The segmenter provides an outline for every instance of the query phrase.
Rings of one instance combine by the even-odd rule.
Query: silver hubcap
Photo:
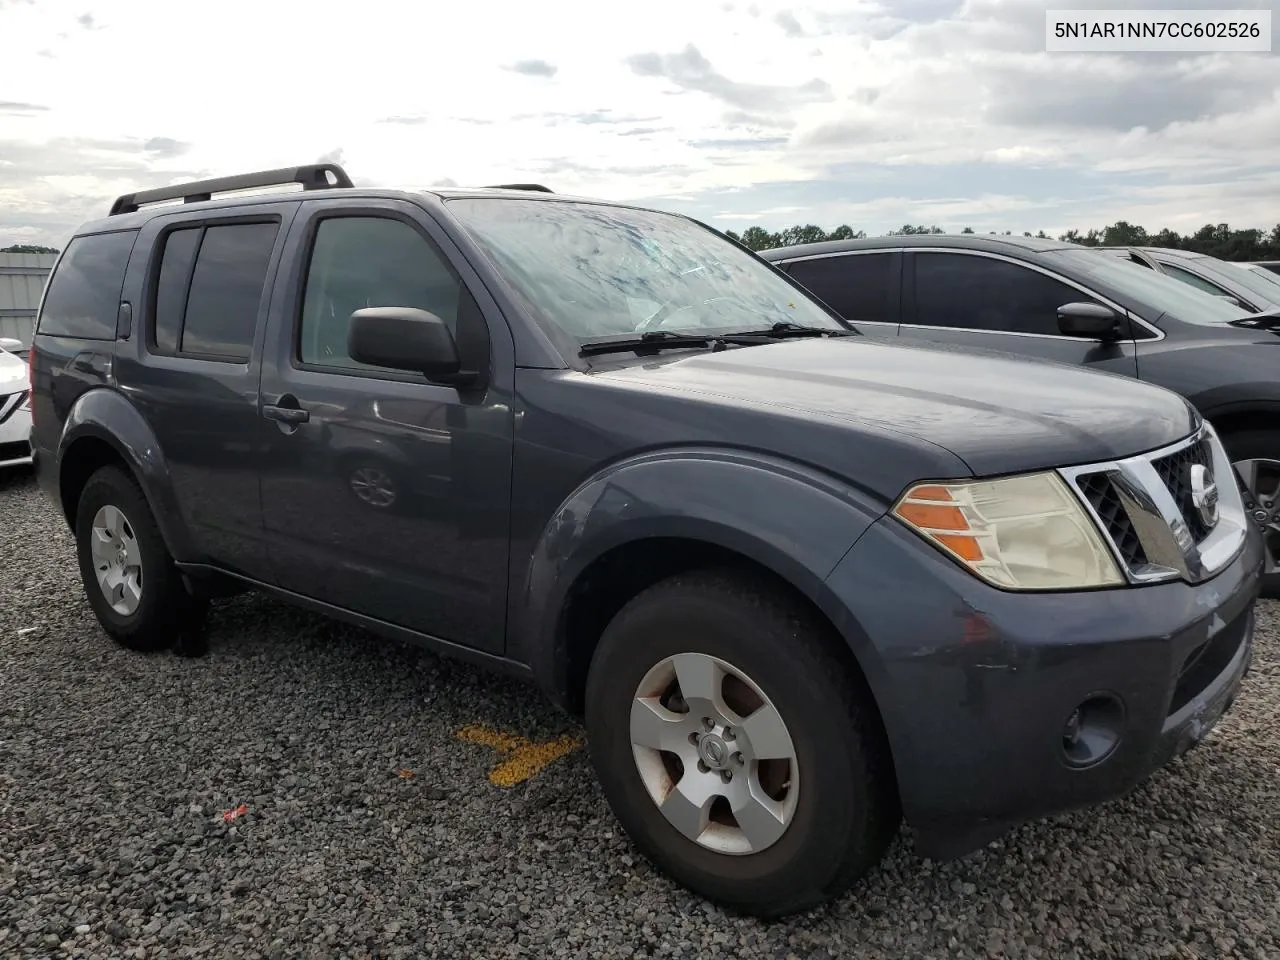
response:
[[[386,507],[395,502],[396,494],[394,484],[385,472],[375,467],[361,467],[354,472],[349,481],[353,492],[361,500],[375,507]]]
[[[647,673],[632,700],[630,732],[636,766],[647,792],[669,822],[686,837],[715,852],[738,855],[753,854],[770,847],[782,837],[794,816],[799,790],[798,767],[793,742],[781,715],[757,684],[727,662],[703,654],[687,653],[665,659]]]
[[[1245,484],[1246,510],[1262,530],[1267,547],[1266,574],[1280,571],[1280,509],[1280,461],[1267,459],[1250,459],[1233,462],[1233,466]]]
[[[97,582],[112,609],[122,616],[132,615],[139,606],[142,596],[142,571],[140,550],[132,527],[125,515],[116,507],[108,505],[100,508],[94,516],[91,534],[91,553]]]

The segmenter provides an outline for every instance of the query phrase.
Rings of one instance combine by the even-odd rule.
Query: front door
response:
[[[356,209],[347,201],[320,200],[305,202],[289,238],[295,275],[271,321],[261,389],[262,412],[276,426],[262,474],[264,522],[277,583],[294,592],[438,638],[499,653],[504,648],[513,424],[509,391],[514,368],[510,335],[500,315],[485,315],[464,278],[441,250],[449,242],[426,212],[407,202],[375,201]],[[422,376],[354,362],[346,350],[351,312],[368,306],[401,306],[424,309],[443,318],[453,331],[465,365],[488,370],[487,385],[474,389],[431,384]]]
[[[1073,284],[1024,263],[996,255],[970,251],[912,251],[907,254],[904,275],[904,304],[900,334],[904,338],[1001,351],[1137,377],[1136,345],[1129,330],[1120,341],[1108,342],[1063,335],[1058,329],[1057,308],[1070,302],[1099,302],[1097,298]]]

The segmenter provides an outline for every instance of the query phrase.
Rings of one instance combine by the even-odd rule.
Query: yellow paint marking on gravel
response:
[[[457,731],[457,737],[463,741],[491,748],[505,758],[489,773],[489,781],[495,786],[509,788],[530,779],[551,763],[582,746],[582,737],[566,735],[547,741],[535,743],[523,737],[496,731],[482,725],[470,725]]]

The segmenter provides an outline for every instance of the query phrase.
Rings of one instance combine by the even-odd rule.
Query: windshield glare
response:
[[[1180,321],[1208,325],[1224,324],[1250,315],[1249,311],[1233,305],[1228,301],[1197,289],[1182,281],[1157,272],[1126,258],[1120,258],[1107,252],[1084,249],[1064,251],[1060,255],[1070,258],[1076,266],[1164,313],[1170,314]]]
[[[449,200],[449,209],[488,253],[535,314],[581,342],[653,330],[688,333],[760,330],[779,322],[842,330],[842,324],[798,289],[727,240],[693,222],[674,215],[584,202],[487,198]]]

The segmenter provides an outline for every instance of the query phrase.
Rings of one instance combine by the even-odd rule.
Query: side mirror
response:
[[[348,334],[348,353],[357,362],[392,369],[423,373],[429,380],[450,385],[464,385],[477,379],[477,372],[462,370],[460,357],[452,333],[441,318],[425,310],[406,307],[375,307],[359,309],[352,314]]]
[[[1243,303],[1236,297],[1226,293],[1214,294],[1214,296],[1225,301],[1234,306],[1243,309],[1247,309]]]
[[[0,349],[8,352],[15,353],[26,351],[25,345],[19,340],[7,337],[0,337]]]
[[[1064,335],[1107,341],[1121,339],[1120,317],[1112,310],[1099,304],[1086,302],[1074,302],[1061,305],[1057,310],[1058,328]]]

